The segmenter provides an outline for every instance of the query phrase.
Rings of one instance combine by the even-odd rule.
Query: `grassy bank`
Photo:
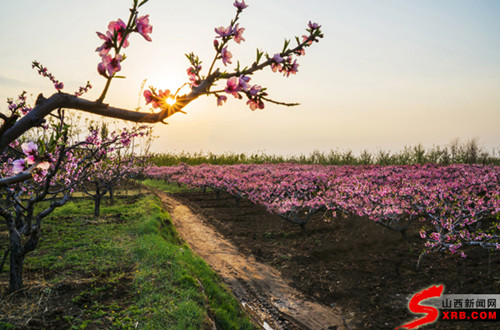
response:
[[[147,179],[140,182],[143,184],[143,185],[162,190],[163,191],[169,193],[185,192],[190,191],[199,191],[199,189],[191,188],[183,185],[179,185],[176,183],[167,183],[163,180],[149,179]]]
[[[253,325],[241,311],[238,302],[221,285],[215,273],[180,240],[170,222],[168,214],[161,209],[159,200],[151,196],[120,197],[113,206],[104,205],[101,218],[92,218],[92,202],[84,199],[71,202],[56,211],[44,222],[42,238],[38,249],[27,257],[25,265],[25,289],[13,295],[2,294],[0,301],[0,328],[20,328],[24,327],[47,328],[100,329],[104,328],[191,329],[225,328],[252,329]],[[8,269],[4,270],[0,275],[0,286],[5,289],[8,282]],[[0,239],[3,250],[7,241],[6,233],[2,231]]]

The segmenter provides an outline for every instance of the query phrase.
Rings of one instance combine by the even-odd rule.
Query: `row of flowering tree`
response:
[[[198,188],[209,188],[217,192],[224,191],[237,198],[247,198],[254,203],[262,205],[270,212],[278,215],[290,222],[300,225],[304,230],[311,216],[318,211],[326,211],[335,216],[339,213],[364,216],[387,228],[401,232],[405,236],[412,223],[420,224],[420,236],[425,242],[422,257],[431,252],[448,250],[465,257],[464,246],[479,246],[500,251],[500,167],[471,165],[454,165],[446,167],[433,165],[395,166],[332,166],[285,164],[268,165],[203,165],[191,167],[184,165],[165,167],[150,167],[144,172],[152,178],[175,182]]]
[[[108,168],[114,168],[120,150],[130,145],[132,139],[137,136],[147,134],[147,128],[143,127],[112,133],[109,138],[98,138],[99,130],[91,130],[88,137],[80,141],[76,141],[69,135],[69,127],[65,124],[64,111],[60,110],[57,117],[59,123],[47,126],[44,133],[40,133],[37,143],[31,142],[22,142],[20,153],[13,144],[7,153],[11,158],[4,159],[0,168],[2,176],[13,177],[27,173],[31,173],[31,178],[13,183],[8,185],[1,190],[2,199],[0,213],[5,220],[9,234],[9,245],[4,255],[0,269],[2,269],[7,256],[10,252],[10,290],[15,291],[22,287],[22,276],[23,262],[26,255],[37,247],[40,240],[42,220],[58,207],[63,206],[70,198],[72,193],[82,185],[99,177],[103,173],[109,175]],[[106,193],[114,182],[135,171],[130,165],[114,171],[111,182],[107,182]],[[96,214],[99,207],[96,201]],[[50,135],[46,133],[52,131]]]
[[[120,132],[116,131],[109,133],[106,125],[102,125],[100,129],[90,127],[90,135],[86,138],[86,142],[90,144],[93,152],[90,162],[89,174],[84,179],[80,181],[79,188],[94,200],[94,217],[100,216],[100,207],[103,197],[108,193],[113,200],[113,189],[126,179],[134,177],[140,173],[147,162],[148,158],[147,149],[145,154],[138,154],[133,152],[133,139],[139,137],[147,137],[151,134],[149,126],[141,126],[132,130],[124,130]]]
[[[104,176],[97,174],[96,169],[105,168],[106,178],[124,176],[120,169],[131,167],[134,160],[115,152],[120,146],[110,147],[116,144],[124,145],[136,132],[121,133],[98,141],[97,134],[91,132],[89,137],[78,140],[70,139],[72,129],[65,119],[65,109],[77,110],[109,118],[120,119],[137,123],[160,123],[170,116],[183,110],[192,101],[203,95],[214,96],[218,106],[224,104],[229,96],[245,100],[251,110],[263,109],[267,101],[288,106],[295,103],[279,102],[269,98],[266,88],[251,82],[253,74],[266,68],[288,77],[298,71],[297,57],[305,55],[305,49],[323,37],[320,26],[310,21],[306,28],[307,34],[295,38],[295,43],[285,39],[284,47],[270,53],[258,50],[255,61],[245,66],[230,67],[234,60],[230,48],[246,40],[243,35],[245,28],[238,23],[241,14],[248,6],[244,0],[233,2],[237,12],[228,25],[216,28],[213,44],[215,54],[208,68],[202,66],[202,61],[193,53],[187,55],[189,62],[187,82],[192,89],[188,94],[178,95],[165,88],[160,89],[150,86],[143,94],[146,104],[152,107],[149,112],[118,108],[104,102],[114,78],[123,78],[120,73],[125,56],[123,50],[131,45],[132,35],[139,35],[147,41],[152,41],[151,35],[153,31],[149,15],[140,15],[139,11],[149,0],[134,0],[127,20],[118,19],[110,22],[106,33],[96,32],[101,43],[96,50],[100,60],[97,65],[97,71],[105,80],[105,85],[97,100],[85,99],[84,94],[93,86],[88,82],[73,94],[65,92],[63,83],[38,62],[34,61],[32,67],[53,84],[56,92],[48,98],[39,94],[34,105],[28,104],[25,91],[17,99],[8,99],[7,109],[0,113],[0,157],[1,161],[0,182],[0,215],[4,218],[10,239],[9,247],[3,261],[10,252],[10,292],[22,288],[22,268],[24,257],[37,246],[43,218],[65,203],[76,186],[91,182],[97,185],[94,194],[96,203],[110,182],[104,182]],[[37,211],[35,205],[43,201],[49,202],[43,211]],[[51,130],[47,138],[38,138],[43,134],[36,130]]]

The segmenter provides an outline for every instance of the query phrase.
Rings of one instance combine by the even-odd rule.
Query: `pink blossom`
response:
[[[64,84],[61,82],[56,81],[58,82],[54,83],[54,85],[55,89],[59,91],[63,89],[64,88]]]
[[[250,90],[250,88],[249,84],[248,84],[251,79],[251,78],[247,76],[241,75],[239,78],[239,84],[242,90],[246,92]]]
[[[227,100],[227,97],[223,95],[219,95],[221,96],[217,96],[217,106],[222,106],[224,102],[228,101]]]
[[[148,104],[154,101],[153,95],[151,91],[149,90],[145,90],[143,93],[144,98],[145,96],[146,104]]]
[[[291,215],[296,217],[299,210],[313,213],[323,207],[332,211],[336,210],[361,216],[366,216],[375,221],[401,221],[409,215],[422,217],[428,232],[423,227],[420,231],[420,237],[428,241],[424,244],[428,252],[445,249],[465,257],[460,250],[467,245],[480,245],[485,248],[500,248],[496,233],[500,226],[494,222],[490,228],[491,234],[469,231],[469,226],[489,215],[498,213],[500,200],[491,196],[498,196],[498,175],[500,168],[491,168],[462,165],[454,167],[412,166],[328,167],[304,165],[238,165],[233,167],[199,167],[191,169],[180,169],[185,174],[174,180],[193,186],[214,188],[217,192],[223,190],[239,198],[245,197],[254,203],[262,205],[271,212],[277,213],[285,218]],[[259,97],[263,95],[261,91],[247,103],[252,110],[260,108]],[[241,87],[233,81],[233,88]]]
[[[280,72],[282,71],[282,67],[281,63],[285,60],[279,55],[281,54],[275,54],[272,59],[273,63],[272,61],[271,68],[273,72],[275,72],[279,71]]]
[[[193,77],[196,78],[197,73],[195,69],[196,68],[190,67],[186,70],[186,71],[189,77]]]
[[[113,45],[112,39],[109,32],[108,31],[108,35],[105,35],[99,32],[96,32],[99,37],[100,38],[104,40],[104,42],[100,47],[96,48],[96,52],[98,52],[100,56],[104,56],[108,54],[111,49]]]
[[[241,95],[237,92],[239,92],[242,90],[240,85],[238,77],[233,77],[229,79],[228,78],[227,83],[225,88],[225,92],[229,94],[231,94],[236,98],[241,99]]]
[[[152,33],[152,27],[149,23],[149,15],[145,15],[140,17],[136,19],[137,32],[143,36],[147,41],[151,41],[152,40],[150,36],[148,34]]]
[[[307,41],[306,45],[307,44],[308,45],[312,45],[313,41],[314,40],[309,40],[308,42],[309,36],[303,35],[302,38],[303,38],[302,42],[306,42]]]
[[[107,66],[107,69],[110,75],[114,75],[117,72],[121,70],[121,67],[120,62],[122,59],[123,58],[122,55],[118,54],[113,57]]]
[[[197,68],[191,67],[190,66],[187,70],[187,74],[190,76],[196,76],[199,71],[203,67],[199,66]]]
[[[36,160],[36,156],[32,155],[28,155],[30,156],[27,156],[25,160],[28,165],[30,165],[34,164]]]
[[[120,71],[121,70],[121,66],[120,62],[123,58],[122,55],[118,54],[113,58],[109,54],[107,55],[102,57],[102,61],[98,66],[98,70],[100,74],[101,71],[103,66],[107,71],[109,75],[109,76],[113,76],[115,73]]]
[[[246,104],[249,105],[250,109],[253,111],[257,109],[264,109],[264,104],[262,100],[256,99],[249,99]]]
[[[232,35],[233,31],[231,26],[229,26],[226,28],[222,27],[216,28],[215,27],[215,32],[219,35],[215,37],[217,38],[221,38],[226,37]]]
[[[127,137],[122,138],[120,142],[121,142],[122,145],[127,146],[131,143],[131,141],[130,137],[126,136]]]
[[[48,162],[42,162],[38,164],[37,167],[38,168],[45,172],[50,168],[50,163]]]
[[[143,92],[143,96],[145,97],[146,103],[147,104],[152,103],[153,108],[158,109],[156,108],[162,107],[162,104],[165,104],[165,100],[170,96],[170,90],[166,89],[165,91],[161,90],[158,91],[158,95],[157,95],[149,90],[147,90]]]
[[[432,239],[438,241],[441,239],[441,234],[436,232],[435,232],[431,234],[430,237]]]
[[[25,161],[24,159],[21,159],[13,161],[13,166],[12,170],[14,174],[18,174],[24,171],[25,167]]]
[[[83,95],[83,94],[88,92],[92,87],[89,80],[85,86],[86,87],[80,86],[78,91],[76,93],[75,91],[75,96],[79,97],[79,96]]]
[[[158,92],[159,97],[165,99],[169,97],[170,95],[170,90],[166,89],[165,91],[159,90],[159,94]]]
[[[123,41],[123,48],[127,48],[129,44],[128,40],[128,35],[125,35],[127,26],[120,18],[116,21],[109,22],[108,29],[111,33],[111,35],[115,36],[116,34],[118,44],[121,44]]]
[[[21,146],[23,153],[28,156],[35,156],[37,155],[38,147],[35,143],[30,141],[31,142],[23,143]]]
[[[289,71],[290,73],[295,74],[298,72],[298,68],[299,64],[298,64],[296,59],[295,59],[292,65],[292,67]]]
[[[284,59],[281,57],[279,53],[278,53],[274,55],[272,59],[274,63],[280,64],[282,63]]]
[[[61,91],[59,90],[63,89],[64,85],[63,83],[56,80],[52,73],[48,73],[48,72],[47,68],[43,67],[39,62],[35,61],[33,62],[32,63],[32,68],[37,68],[39,74],[50,79],[56,89],[56,90]],[[20,110],[24,113],[26,113],[32,110],[30,109],[25,108]]]
[[[262,87],[258,85],[253,85],[249,91],[248,91],[250,95],[255,96],[262,90]]]
[[[242,42],[240,41],[245,41],[245,40],[242,35],[242,34],[245,30],[245,28],[239,28],[239,24],[236,24],[236,25],[233,30],[234,36],[234,41],[239,44]]]
[[[16,140],[9,144],[9,147],[14,148],[18,147],[19,145],[19,141]]]
[[[288,57],[286,61],[288,65],[288,68],[284,69],[283,68],[284,74],[284,76],[289,77],[291,73],[292,74],[296,74],[298,72],[298,68],[299,64],[298,65],[296,58],[292,64],[291,62],[292,58],[290,57]]]
[[[279,71],[280,73],[283,69],[283,66],[280,64],[272,63],[271,66],[271,70],[273,70],[273,72]]]
[[[320,27],[319,24],[311,22],[312,21],[309,21],[308,26],[310,28],[314,30],[314,29],[318,29]]]
[[[46,67],[40,66],[38,70],[38,73],[43,76],[48,76],[48,72],[47,74],[48,69]]]
[[[126,28],[126,24],[120,19],[116,20],[118,21],[111,21],[108,25],[108,30],[114,33],[124,34],[123,33]]]
[[[108,78],[108,76],[106,72],[106,66],[104,62],[100,62],[98,65],[98,73],[103,76],[107,78]]]
[[[236,0],[233,5],[239,10],[237,11],[242,11],[244,9],[248,7],[248,6],[249,5],[245,4],[245,0],[243,0],[240,2]]]
[[[306,54],[304,48],[301,48],[299,49],[294,53],[299,56],[304,56]]]
[[[191,88],[194,87],[198,86],[200,82],[197,75],[200,70],[201,70],[202,66],[197,66],[196,68],[192,67],[190,67],[187,69],[187,73],[190,81],[190,84]]]
[[[223,48],[221,52],[222,59],[223,65],[232,64],[231,60],[232,56],[232,53],[227,50],[227,46]]]
[[[98,65],[98,72],[102,75],[106,75],[107,77],[107,73],[106,73],[108,65],[111,61],[112,58],[110,54],[101,57],[101,61]]]

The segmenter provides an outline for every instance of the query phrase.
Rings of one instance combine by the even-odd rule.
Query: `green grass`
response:
[[[184,185],[179,186],[177,183],[168,183],[163,180],[151,179],[147,179],[140,182],[143,184],[143,185],[158,189],[168,193],[173,193],[193,191],[202,191],[202,189],[196,188],[191,188]],[[206,189],[206,191],[211,191],[211,189]]]
[[[141,183],[147,186],[165,191],[166,192],[173,193],[180,192],[184,192],[189,190],[189,188],[185,186],[180,186],[176,183],[167,183],[163,180],[150,179],[146,179],[146,180],[141,181]]]
[[[33,299],[50,304],[49,299],[55,299],[64,306],[64,315],[60,321],[71,329],[100,328],[131,329],[137,328],[150,329],[209,329],[214,323],[219,329],[251,329],[255,328],[241,309],[237,301],[224,287],[215,273],[181,241],[172,225],[168,214],[162,209],[158,199],[151,196],[136,196],[118,199],[114,206],[102,205],[102,217],[91,218],[93,203],[89,200],[82,199],[70,202],[56,211],[44,221],[42,238],[38,249],[29,255],[25,262],[25,271],[32,284],[34,276],[39,283],[45,281]],[[12,310],[0,311],[0,325],[13,324],[17,326],[25,324],[11,316],[20,314]]]

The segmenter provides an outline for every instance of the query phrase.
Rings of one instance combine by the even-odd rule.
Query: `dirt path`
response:
[[[316,302],[309,300],[296,290],[290,287],[281,277],[278,271],[268,265],[258,262],[252,257],[248,258],[239,253],[237,249],[219,233],[206,224],[202,216],[193,213],[189,208],[170,196],[160,191],[154,191],[161,199],[164,206],[170,213],[172,220],[180,235],[196,253],[202,257],[222,278],[252,317],[259,324],[265,329],[348,329],[342,316],[340,309],[327,307]]]

